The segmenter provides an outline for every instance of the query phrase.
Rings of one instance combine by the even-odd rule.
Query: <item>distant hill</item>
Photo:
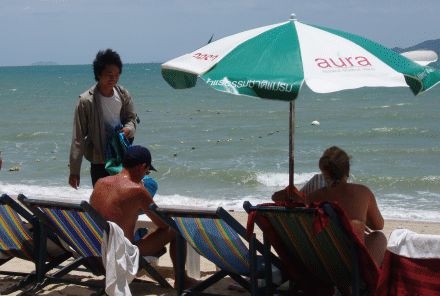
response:
[[[58,63],[50,61],[40,61],[33,63],[30,65],[35,66],[51,66],[58,65]]]
[[[440,58],[440,39],[435,39],[433,40],[428,40],[407,48],[401,48],[397,47],[393,48],[393,50],[400,53],[402,52],[416,50],[431,50],[435,51],[438,55]],[[438,62],[428,65],[439,69],[440,69],[440,61],[436,61]]]

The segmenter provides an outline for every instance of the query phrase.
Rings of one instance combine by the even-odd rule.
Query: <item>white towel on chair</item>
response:
[[[395,229],[391,234],[388,241],[388,250],[391,252],[405,257],[412,258],[426,259],[431,258],[440,258],[440,235],[420,234],[411,231],[407,229]]]
[[[135,277],[137,273],[139,265],[139,257],[140,255],[138,247],[134,245],[125,237],[122,229],[116,224],[109,221],[110,230],[107,238],[105,231],[101,247],[103,263],[106,271],[106,286],[105,291],[109,296],[118,295],[131,295],[129,284]]]

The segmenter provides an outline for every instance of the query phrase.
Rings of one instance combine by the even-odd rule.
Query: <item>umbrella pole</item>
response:
[[[294,184],[294,142],[295,120],[295,101],[293,100],[291,101],[290,102],[289,123],[289,198],[293,198],[294,196],[294,192],[293,188]]]

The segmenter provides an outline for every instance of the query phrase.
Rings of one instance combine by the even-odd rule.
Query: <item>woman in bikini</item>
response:
[[[380,231],[384,226],[384,220],[379,209],[374,195],[368,187],[359,184],[347,183],[350,168],[349,157],[343,150],[335,146],[326,149],[319,161],[319,167],[326,181],[327,186],[312,193],[306,197],[307,203],[326,201],[336,202],[344,211],[349,219],[351,220],[354,231],[365,244],[370,254],[375,261],[380,266],[384,256],[387,244],[387,240],[384,234]]]

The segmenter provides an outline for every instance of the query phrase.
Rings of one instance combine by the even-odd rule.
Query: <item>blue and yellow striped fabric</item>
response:
[[[93,220],[88,213],[74,210],[65,210],[57,208],[48,208],[38,207],[50,221],[55,228],[58,235],[78,253],[84,257],[97,256],[97,257],[101,256],[101,244],[103,235],[103,231]]]
[[[351,282],[351,255],[347,238],[338,226],[332,220],[323,230],[318,233],[313,229],[313,223],[314,217],[313,213],[263,212],[259,212],[263,215],[267,217],[280,238],[283,242],[288,250],[292,254],[301,262],[314,274],[323,281],[329,283],[336,283],[341,286],[350,286]]]
[[[32,235],[18,214],[9,206],[5,204],[0,204],[0,252],[12,257],[17,257],[29,260],[32,260],[33,256],[33,250]]]
[[[239,236],[230,226],[220,219],[187,217],[175,217],[174,219],[180,232],[184,238],[197,252],[211,261],[224,270],[238,274],[245,275],[249,275],[250,271],[249,258],[249,250],[245,245]]]

